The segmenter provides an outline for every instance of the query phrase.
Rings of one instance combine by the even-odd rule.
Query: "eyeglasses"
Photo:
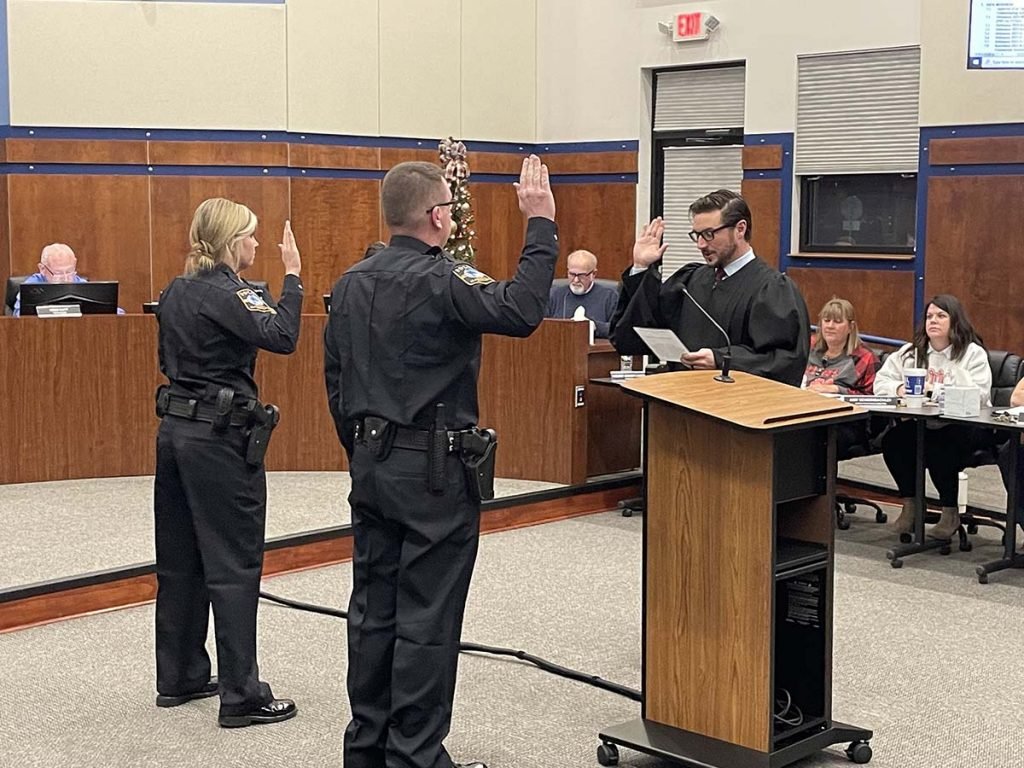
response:
[[[581,279],[589,276],[593,274],[597,269],[586,272],[575,272],[569,271],[567,276],[571,279]]]
[[[455,202],[454,197],[453,199],[443,203],[439,203],[432,206],[424,211],[429,214],[436,208],[452,206]]]
[[[739,222],[736,223],[723,225],[715,228],[710,228],[700,231],[693,230],[688,233],[689,238],[696,243],[700,237],[702,239],[706,242],[713,240],[718,231],[725,229],[734,228]]]
[[[73,269],[71,271],[63,272],[55,272],[46,265],[42,265],[42,269],[49,273],[53,278],[58,279],[72,280],[78,275],[77,270]]]

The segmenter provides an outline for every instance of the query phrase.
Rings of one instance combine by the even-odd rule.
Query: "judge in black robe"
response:
[[[722,190],[696,201],[691,208],[694,229],[691,233],[707,263],[686,264],[662,283],[659,263],[666,247],[660,241],[664,226],[659,218],[648,225],[634,247],[634,267],[623,274],[619,302],[612,320],[611,341],[621,354],[644,354],[650,352],[633,329],[639,327],[671,328],[691,351],[681,362],[695,368],[722,368],[723,355],[728,351],[733,368],[799,387],[809,354],[809,317],[803,297],[790,279],[754,256],[749,244],[750,214],[745,202],[737,194]],[[692,300],[698,301],[728,334],[728,340],[705,316]],[[694,300],[683,293],[684,285]]]

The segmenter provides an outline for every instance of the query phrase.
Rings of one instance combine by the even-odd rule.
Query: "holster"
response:
[[[156,413],[157,417],[162,419],[167,413],[170,400],[170,387],[167,385],[162,385],[158,387],[156,395]]]
[[[463,433],[461,437],[460,458],[463,464],[470,496],[477,502],[494,499],[494,485],[497,436],[493,429],[474,429]]]
[[[246,462],[252,466],[258,466],[263,462],[272,432],[279,422],[279,410],[275,405],[267,405],[254,407],[251,412],[252,425],[250,429],[246,452]]]

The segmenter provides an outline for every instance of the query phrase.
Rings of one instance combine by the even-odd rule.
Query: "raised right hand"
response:
[[[286,274],[300,275],[301,269],[301,260],[299,251],[290,225],[290,221],[286,219],[283,235],[283,242],[279,244],[281,251],[281,257],[285,270]]]
[[[644,227],[633,247],[633,266],[639,268],[647,268],[663,257],[668,245],[661,243],[664,232],[664,223],[662,217],[657,217]]]
[[[518,198],[520,210],[527,218],[541,217],[554,221],[555,215],[555,203],[550,185],[548,169],[535,154],[524,158],[519,182],[514,183]]]

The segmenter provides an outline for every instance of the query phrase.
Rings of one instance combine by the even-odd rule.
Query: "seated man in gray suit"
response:
[[[545,316],[551,318],[573,318],[578,308],[582,307],[586,318],[595,323],[595,337],[606,339],[609,335],[609,323],[615,310],[618,299],[618,290],[596,282],[597,266],[597,257],[591,252],[584,250],[577,250],[570,254],[567,260],[568,284],[552,286],[549,297],[548,307]]]

